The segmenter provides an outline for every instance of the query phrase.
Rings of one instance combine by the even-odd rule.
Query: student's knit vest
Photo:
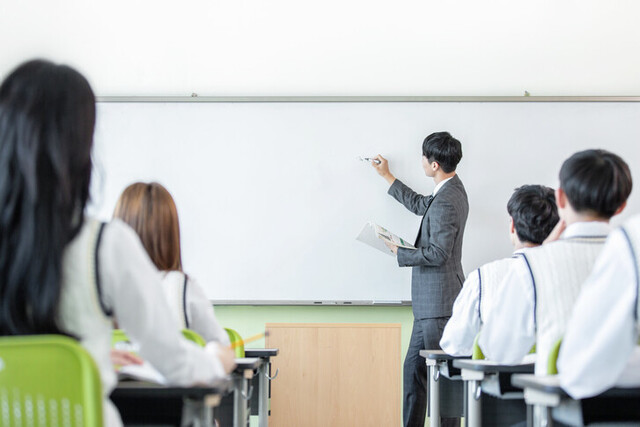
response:
[[[535,371],[537,375],[545,375],[547,371],[547,363],[550,350],[554,343],[563,336],[574,305],[583,284],[589,275],[604,244],[607,236],[593,236],[589,237],[577,237],[559,240],[531,250],[521,255],[530,271],[534,288],[534,322],[536,329],[536,343],[537,353]]]
[[[86,220],[78,235],[67,246],[64,251],[62,267],[62,289],[58,312],[61,326],[64,330],[78,337],[94,359],[99,369],[104,390],[107,395],[116,384],[116,378],[110,358],[112,320],[105,314],[106,310],[102,308],[97,280],[99,272],[97,270],[97,250],[102,224],[93,220]]]
[[[169,272],[163,272],[162,281],[162,286],[169,308],[172,312],[174,317],[179,323],[179,327],[185,329],[189,329],[191,323],[188,316],[187,305],[187,290],[189,285],[188,276],[182,272],[176,271],[171,271]]]
[[[636,330],[640,333],[640,253],[640,216],[634,216],[631,220],[627,221],[621,229],[626,239],[629,246],[630,255],[633,260],[635,269],[634,273],[635,281],[635,307],[634,318],[636,322]]]
[[[486,321],[496,303],[500,301],[500,296],[498,293],[498,287],[508,272],[511,266],[520,261],[515,257],[493,261],[482,266],[477,270],[479,279],[478,294],[479,310],[478,315],[481,323],[487,322]]]

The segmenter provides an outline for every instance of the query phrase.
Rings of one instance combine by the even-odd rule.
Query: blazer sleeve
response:
[[[447,201],[436,197],[429,209],[428,217],[429,221],[425,220],[422,224],[423,229],[421,233],[423,242],[427,239],[425,246],[416,249],[398,248],[397,258],[399,266],[440,266],[444,265],[451,255],[460,226],[460,220],[453,205]]]
[[[427,209],[428,196],[425,196],[417,193],[403,183],[398,179],[396,179],[389,189],[388,194],[395,198],[399,202],[404,205],[407,209],[417,215],[424,215]]]

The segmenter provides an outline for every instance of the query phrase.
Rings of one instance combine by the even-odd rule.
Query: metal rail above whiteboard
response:
[[[244,306],[248,305],[255,306],[321,306],[325,307],[361,306],[392,307],[409,306],[413,305],[410,300],[398,300],[394,301],[386,300],[351,300],[347,301],[341,300],[211,300],[211,304],[218,306]]]
[[[314,103],[323,102],[332,103],[336,102],[345,103],[353,102],[364,103],[391,102],[407,103],[436,102],[640,102],[640,96],[218,96],[98,96],[97,102],[146,103],[173,103],[197,102],[212,103],[275,103],[279,102],[286,103]]]

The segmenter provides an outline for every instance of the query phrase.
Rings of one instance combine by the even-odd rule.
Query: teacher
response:
[[[424,141],[422,147],[422,165],[426,175],[434,179],[435,187],[431,195],[425,196],[415,192],[391,174],[388,161],[379,155],[374,158],[380,163],[372,162],[373,167],[391,185],[388,193],[412,212],[423,217],[415,243],[416,249],[399,248],[394,245],[388,245],[396,255],[399,267],[412,266],[412,303],[414,319],[411,338],[404,364],[403,420],[405,426],[424,426],[427,398],[428,377],[425,361],[418,353],[423,349],[439,349],[439,342],[446,324],[452,313],[452,307],[464,281],[461,257],[464,230],[468,214],[468,201],[464,185],[456,173],[456,168],[462,157],[461,143],[447,132],[439,132],[429,135]],[[459,425],[459,418],[443,418],[442,426]]]

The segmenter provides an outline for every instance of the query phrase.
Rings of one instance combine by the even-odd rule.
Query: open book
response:
[[[393,255],[393,252],[385,245],[385,241],[394,245],[405,248],[414,249],[416,248],[405,240],[394,234],[382,227],[370,221],[371,222],[366,223],[364,227],[356,239],[387,254]]]
[[[127,380],[137,380],[150,382],[163,385],[167,384],[166,378],[154,367],[149,362],[145,361],[142,365],[128,365],[116,367],[118,381]],[[136,344],[129,341],[122,341],[115,343],[114,347],[119,350],[131,352],[137,354],[139,350],[139,346]]]
[[[163,385],[167,385],[167,380],[160,372],[149,363],[145,361],[142,365],[130,365],[122,366],[117,372],[118,381],[127,380],[137,380],[150,382]]]

